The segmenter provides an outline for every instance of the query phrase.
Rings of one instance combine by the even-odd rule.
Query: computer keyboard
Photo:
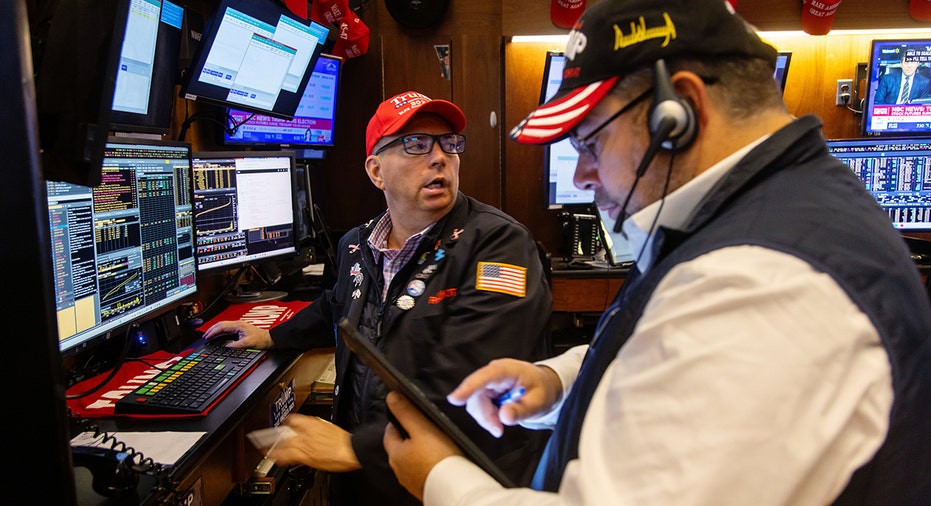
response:
[[[116,402],[114,414],[147,414],[204,415],[267,356],[264,350],[227,348],[224,339],[200,345],[190,351],[180,360]]]

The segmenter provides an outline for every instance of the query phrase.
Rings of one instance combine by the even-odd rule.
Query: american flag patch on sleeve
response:
[[[479,262],[477,268],[476,289],[480,290],[497,292],[522,297],[526,297],[526,268],[510,264],[491,262]]]

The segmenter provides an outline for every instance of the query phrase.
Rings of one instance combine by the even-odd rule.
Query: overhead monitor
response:
[[[184,8],[168,0],[130,0],[130,7],[123,39],[112,102],[111,130],[118,131],[167,134],[171,129],[172,112],[176,97],[177,70],[181,43]]]
[[[110,126],[116,77],[131,0],[109,0],[89,1],[63,0],[55,2],[30,2],[40,4],[30,11],[30,35],[32,39],[35,80],[36,107],[43,172],[46,180],[68,182],[92,187],[101,182],[101,164]]]
[[[194,222],[198,270],[225,269],[244,266],[276,257],[297,254],[296,223],[297,204],[296,159],[292,151],[226,151],[222,152],[201,152],[193,154],[194,194]]]
[[[291,12],[282,1],[275,0],[220,0],[201,38],[189,69],[185,73],[180,96],[197,101],[201,100],[286,119],[294,117],[311,73],[327,39],[329,28],[311,20],[303,20]]]
[[[867,78],[862,122],[865,136],[894,137],[931,135],[931,43],[930,39],[879,39],[871,41],[870,58],[867,64]]]
[[[128,325],[141,322],[163,313],[197,292],[192,222],[191,147],[185,143],[125,138],[112,138],[105,144],[101,184],[95,187],[52,181],[46,182],[57,320],[61,352],[71,353],[113,336],[121,336]]]
[[[853,170],[883,209],[887,212],[894,226],[903,231],[931,231],[931,138],[925,137],[916,138],[863,138],[827,141],[829,151]]]
[[[322,53],[317,61],[297,110],[291,121],[233,108],[227,109],[227,124],[223,131],[223,144],[231,146],[270,147],[304,147],[308,148],[333,146],[340,73],[342,58]]]

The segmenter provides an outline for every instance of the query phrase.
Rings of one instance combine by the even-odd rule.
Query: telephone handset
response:
[[[72,451],[72,458],[74,467],[86,467],[92,472],[92,489],[102,496],[121,499],[134,496],[139,480],[139,475],[134,468],[130,452],[123,452],[108,448],[85,446],[73,446]]]
[[[71,423],[71,433],[72,437],[81,432],[90,432],[96,437],[102,437],[101,446],[72,446],[72,463],[74,467],[84,467],[90,470],[92,477],[92,487],[95,492],[106,497],[121,499],[134,497],[141,474],[156,477],[156,483],[152,490],[153,495],[171,496],[177,494],[177,483],[173,482],[170,475],[171,466],[160,464],[117,439],[112,435],[102,430],[90,421],[68,409],[68,416]]]

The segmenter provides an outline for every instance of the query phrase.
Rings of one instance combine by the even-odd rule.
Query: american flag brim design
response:
[[[576,88],[566,94],[544,104],[535,110],[510,132],[510,137],[519,143],[526,144],[548,144],[562,139],[576,126],[587,113],[597,105],[600,101],[614,86],[619,77],[615,76],[607,79]]]
[[[526,268],[512,264],[492,262],[479,262],[477,267],[476,282],[476,289],[479,290],[497,292],[520,297],[526,297]]]

